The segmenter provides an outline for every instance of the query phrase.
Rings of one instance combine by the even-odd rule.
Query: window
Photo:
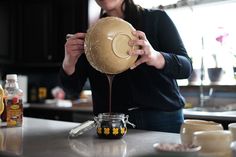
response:
[[[234,19],[234,15],[236,15],[236,0],[186,0],[152,0],[148,1],[138,0],[134,0],[135,3],[145,8],[158,8],[160,5],[165,6],[175,6],[173,7],[167,7],[170,8],[165,10],[174,22],[182,38],[189,55],[193,61],[193,66],[198,72],[201,67],[201,62],[203,57],[203,59],[205,70],[205,76],[204,83],[207,84],[213,83],[209,80],[208,73],[208,68],[218,67],[222,67],[223,71],[223,75],[221,81],[215,84],[231,85],[235,85],[236,81],[234,77],[236,77],[236,71],[234,75],[234,70],[236,66],[236,22]],[[89,25],[93,24],[98,18],[100,10],[95,1],[91,0],[89,2]],[[188,84],[188,80],[181,80],[178,82],[184,82],[184,84]],[[196,84],[199,84],[200,75],[197,75],[198,77]],[[187,7],[184,2],[190,2]]]
[[[236,15],[236,0],[227,0],[213,3],[209,3],[189,6],[183,6],[165,10],[174,22],[182,38],[186,48],[190,56],[193,60],[193,65],[194,69],[200,69],[201,65],[201,58],[203,57],[206,76],[204,80],[206,84],[212,83],[209,79],[208,74],[208,68],[218,67],[222,67],[223,71],[223,75],[221,81],[216,83],[225,84],[236,84],[236,80],[234,78],[234,70],[236,66],[236,26],[236,22],[233,17]],[[166,5],[158,1],[150,1],[147,5],[146,1],[135,0],[135,3],[139,4],[144,7],[151,8],[158,8],[160,4]],[[177,2],[171,1],[167,5]]]

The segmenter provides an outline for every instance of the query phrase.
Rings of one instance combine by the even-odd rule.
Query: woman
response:
[[[184,100],[179,91],[176,79],[181,79],[188,78],[192,71],[192,65],[181,39],[175,26],[169,17],[164,11],[158,10],[148,10],[134,4],[133,0],[96,0],[97,4],[101,7],[101,17],[114,16],[124,19],[133,25],[137,29],[132,33],[139,38],[128,42],[130,46],[136,45],[142,48],[128,53],[131,55],[140,55],[134,66],[122,73],[116,75],[113,81],[112,96],[112,112],[121,112],[129,115],[129,121],[135,124],[137,129],[142,129],[169,132],[174,132],[178,133],[183,120],[183,116],[182,109],[184,105]],[[90,66],[84,54],[84,41],[85,33],[80,32],[69,38],[65,44],[65,56],[60,74],[61,81],[64,88],[67,92],[79,93],[81,90],[87,78],[89,78],[92,92],[94,114],[108,112],[109,108],[108,103],[109,92],[107,76],[97,71]]]

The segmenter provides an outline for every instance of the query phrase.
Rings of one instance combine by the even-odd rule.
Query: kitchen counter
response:
[[[26,110],[29,110],[29,113],[33,113],[31,112],[35,110],[40,111],[41,111],[40,114],[43,115],[43,113],[41,112],[50,111],[56,113],[54,112],[60,111],[64,114],[67,112],[74,113],[78,113],[80,114],[85,113],[91,116],[93,116],[92,113],[92,104],[87,102],[85,102],[83,103],[73,104],[72,106],[68,107],[58,106],[54,104],[31,104],[23,108]],[[236,121],[236,111],[232,111],[216,112],[197,111],[195,111],[191,109],[184,109],[183,111],[185,118],[193,118],[198,119],[198,118],[202,119],[219,120]],[[40,118],[42,117],[38,117],[36,118]]]
[[[59,120],[63,121],[78,122],[83,122],[90,119],[90,120],[93,119],[93,108],[91,102],[82,102],[78,103],[74,103],[70,106],[64,105],[66,106],[55,104],[48,104],[44,103],[38,104],[30,104],[24,105],[24,116],[27,117],[39,118],[46,119]]]
[[[0,128],[0,157],[6,156],[11,157],[15,156],[24,157],[48,157],[52,156],[59,157],[94,157],[92,156],[101,157],[129,157],[134,156],[143,157],[147,156],[150,157],[154,155],[158,156],[153,147],[153,144],[157,142],[180,143],[180,138],[179,134],[159,132],[130,129],[129,128],[126,135],[122,139],[114,140],[109,140],[97,138],[96,134],[95,129],[93,129],[80,136],[76,138],[69,138],[68,134],[71,129],[78,125],[78,123],[66,122],[61,121],[47,120],[32,118],[24,118],[24,122],[22,127],[10,128]]]
[[[228,125],[231,123],[235,123],[236,121],[236,111],[229,111],[215,112],[199,111],[195,111],[191,109],[184,109],[184,111],[183,111],[185,119],[198,119],[214,121],[222,124],[222,125],[224,129],[228,129]]]
[[[89,112],[91,113],[93,109],[92,104],[91,102],[80,102],[78,103],[72,103],[72,105],[71,106],[67,106],[59,105],[52,103],[54,104],[38,103],[34,104],[34,103],[24,105],[25,110],[26,109],[29,108],[34,109],[38,109],[55,110],[72,111],[85,112]]]
[[[29,117],[48,119],[65,121],[74,122],[83,122],[87,120],[92,120],[94,115],[93,116],[92,109],[92,104],[87,102],[80,102],[69,107],[54,105],[56,104],[31,104],[27,106],[24,107],[24,116]],[[218,122],[222,124],[223,124],[224,128],[227,129],[228,124],[232,122],[236,122],[236,111],[213,112],[197,111],[190,109],[184,109],[184,115],[185,119],[197,119],[210,120]]]
[[[214,112],[200,111],[196,111],[189,109],[184,109],[183,114],[184,112],[185,119],[188,118],[202,119],[217,120],[232,121],[236,121],[236,111],[230,111]]]

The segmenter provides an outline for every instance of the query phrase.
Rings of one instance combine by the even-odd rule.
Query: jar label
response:
[[[18,101],[19,102],[15,103],[14,99],[7,99],[6,102],[7,105],[5,106],[7,107],[6,114],[7,112],[6,116],[7,126],[10,127],[18,126],[22,126],[23,114],[23,108],[22,99],[18,99]]]

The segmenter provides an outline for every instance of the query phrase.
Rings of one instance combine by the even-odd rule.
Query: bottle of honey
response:
[[[7,125],[8,127],[21,126],[22,126],[23,116],[23,107],[22,100],[23,92],[19,87],[17,80],[17,75],[15,74],[9,74],[6,76],[5,93],[6,112],[6,117]]]
[[[6,117],[4,116],[6,109],[5,110],[4,96],[5,96],[4,91],[0,83],[0,127],[5,125],[6,123]]]

